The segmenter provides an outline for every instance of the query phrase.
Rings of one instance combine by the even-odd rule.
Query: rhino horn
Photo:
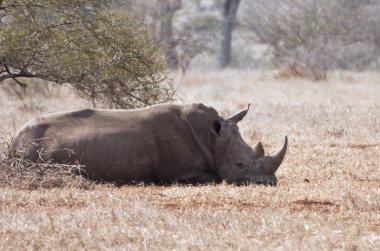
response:
[[[254,156],[253,155],[254,159],[259,158],[264,156],[265,152],[263,146],[261,142],[259,142],[254,148],[253,150]]]
[[[267,170],[268,173],[274,174],[277,170],[281,164],[283,160],[287,150],[288,142],[287,136],[285,136],[285,141],[283,146],[282,149],[275,154],[269,156],[270,160],[270,163]]]
[[[242,110],[232,115],[225,120],[228,120],[234,122],[232,123],[237,123],[243,119],[246,115],[248,112],[250,105],[249,103],[248,106]]]

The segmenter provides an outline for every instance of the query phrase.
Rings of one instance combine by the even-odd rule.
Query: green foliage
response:
[[[222,23],[220,19],[213,15],[203,15],[205,16],[200,16],[191,20],[190,26],[193,27],[194,30],[198,32],[208,32],[212,33],[213,36],[214,34],[215,33],[220,32],[220,28],[222,25]]]
[[[45,1],[37,0],[2,1],[1,6],[7,21],[0,26],[0,81],[10,77],[21,84],[19,77],[39,78],[60,84],[69,83],[76,89],[81,96],[100,102],[108,102],[117,107],[128,108],[139,107],[172,100],[174,89],[166,74],[166,64],[159,47],[149,36],[144,26],[137,23],[129,18],[126,12],[109,8],[111,1],[105,1],[100,6],[99,1],[89,0],[51,0]]]

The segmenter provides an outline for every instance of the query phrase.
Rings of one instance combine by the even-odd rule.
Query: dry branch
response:
[[[0,187],[8,187],[32,190],[42,188],[64,188],[71,187],[83,189],[90,189],[96,184],[86,178],[86,174],[81,165],[74,165],[50,163],[34,163],[30,161],[17,158],[4,158],[0,160]]]

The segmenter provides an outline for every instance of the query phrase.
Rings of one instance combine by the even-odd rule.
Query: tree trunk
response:
[[[160,40],[164,45],[166,47],[165,52],[166,59],[168,63],[171,68],[178,68],[178,57],[177,53],[175,49],[177,43],[173,36],[173,17],[175,12],[182,8],[182,4],[181,0],[159,0],[161,17],[160,24]]]
[[[195,3],[197,10],[197,11],[201,12],[202,11],[201,0],[196,0]]]
[[[231,51],[232,33],[234,29],[235,26],[237,13],[240,2],[240,0],[225,0],[223,8],[223,25],[222,34],[221,49],[219,63],[220,68],[225,68],[230,63],[231,57]]]

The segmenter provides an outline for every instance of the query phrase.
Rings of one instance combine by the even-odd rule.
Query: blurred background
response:
[[[12,1],[1,0],[0,5],[1,30],[0,53],[0,81],[7,92],[17,96],[23,92],[21,87],[25,87],[25,78],[44,80],[58,84],[70,84],[81,96],[91,100],[92,105],[120,108],[131,108],[172,101],[179,82],[173,83],[173,75],[228,69],[251,71],[271,72],[271,76],[282,79],[298,77],[316,81],[324,81],[340,72],[359,72],[378,71],[380,64],[380,0],[198,0],[194,1],[174,0],[91,0],[66,2],[57,0],[39,1],[32,0]],[[37,91],[47,91],[44,86]]]
[[[297,64],[301,67],[316,68],[321,71],[334,70],[352,70],[379,69],[380,32],[378,28],[380,21],[379,1],[363,0],[339,0],[335,1],[315,0],[208,0],[186,1],[176,0],[162,1],[142,0],[140,1],[114,1],[115,7],[123,6],[139,20],[145,23],[153,35],[168,46],[167,58],[182,69],[212,69],[226,66],[247,69],[271,69],[279,67],[285,64]],[[222,54],[228,53],[227,48],[222,47],[222,43],[231,31],[225,27],[229,20],[233,23],[233,31],[231,58],[228,62],[221,62]]]
[[[366,70],[377,70],[379,66],[380,36],[380,5],[378,0],[338,0],[334,1],[322,0],[202,0],[192,1],[170,0],[142,0],[140,1],[113,1],[116,7],[122,6],[136,18],[145,24],[152,35],[167,46],[166,57],[173,67],[179,68],[183,71],[192,70],[209,70],[227,67],[243,69],[265,70],[283,68],[281,74],[299,75],[316,80],[324,80],[328,71],[341,70],[361,71]]]

